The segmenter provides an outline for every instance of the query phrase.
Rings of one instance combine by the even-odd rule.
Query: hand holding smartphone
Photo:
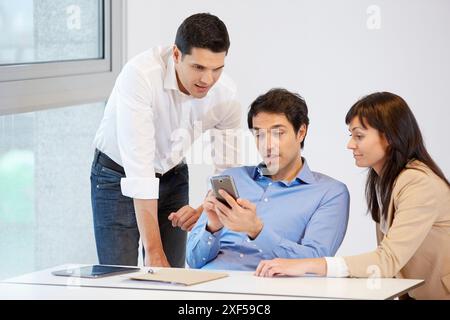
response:
[[[217,199],[218,200],[223,203],[227,206],[230,207],[227,201],[219,194],[219,190],[221,189],[227,192],[230,196],[234,198],[235,200],[239,198],[238,192],[232,176],[228,175],[223,175],[219,176],[216,176],[211,178],[211,183],[214,194]]]

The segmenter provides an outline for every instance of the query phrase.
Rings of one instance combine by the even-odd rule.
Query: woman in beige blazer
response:
[[[369,210],[377,227],[378,247],[373,252],[345,257],[330,257],[307,259],[278,259],[261,261],[255,275],[264,276],[288,275],[297,276],[309,273],[333,277],[374,277],[424,279],[425,283],[421,286],[408,292],[409,297],[417,299],[450,299],[450,193],[449,182],[427,152],[416,119],[405,101],[397,95],[385,92],[368,95],[354,104],[346,116],[346,122],[349,126],[351,137],[348,147],[353,153],[357,166],[369,168],[366,186],[366,197]]]

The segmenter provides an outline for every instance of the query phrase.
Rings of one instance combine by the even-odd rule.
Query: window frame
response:
[[[0,115],[35,111],[59,107],[104,101],[108,98],[117,76],[125,61],[125,35],[126,5],[125,0],[103,0],[103,35],[104,43],[103,58],[85,60],[48,62],[25,64],[6,65],[0,66]]]

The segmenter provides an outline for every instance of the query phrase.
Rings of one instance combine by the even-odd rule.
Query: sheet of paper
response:
[[[148,281],[154,281],[187,285],[193,285],[226,277],[229,275],[226,273],[214,272],[197,270],[177,268],[165,268],[156,270],[154,273],[137,274],[129,278],[133,280]]]

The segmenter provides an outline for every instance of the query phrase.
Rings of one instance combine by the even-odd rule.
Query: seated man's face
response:
[[[297,133],[292,125],[284,114],[279,114],[260,112],[253,119],[253,133],[255,137],[258,150],[266,165],[270,175],[274,175],[288,168],[296,162],[300,156],[301,144],[306,132],[306,128],[303,124]]]

